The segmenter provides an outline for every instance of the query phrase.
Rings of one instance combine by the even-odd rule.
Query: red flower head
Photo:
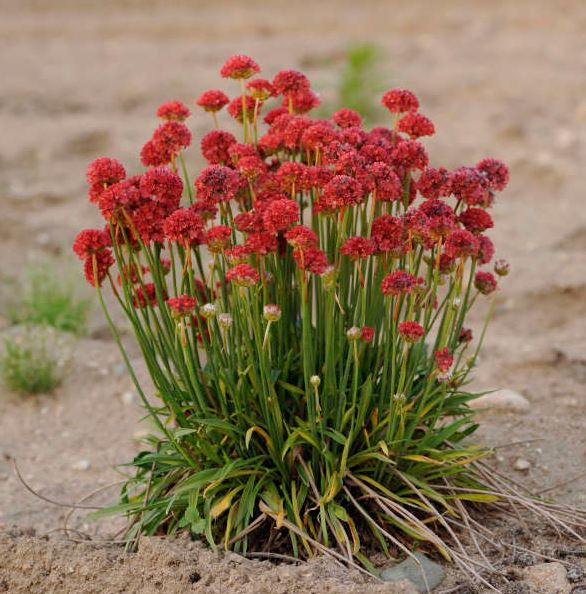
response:
[[[72,248],[75,254],[82,260],[89,258],[94,254],[96,254],[111,246],[111,240],[110,233],[105,230],[95,229],[85,229],[78,233],[74,241]]]
[[[454,259],[458,258],[475,257],[478,253],[480,245],[478,238],[473,234],[471,232],[464,229],[455,229],[448,237],[445,244],[445,252],[449,257]]]
[[[474,207],[470,207],[462,212],[459,217],[459,220],[466,229],[474,233],[480,233],[488,229],[493,227],[493,221],[490,215],[483,209]]]
[[[453,363],[453,357],[447,347],[445,347],[437,351],[436,351],[434,356],[437,368],[442,373],[447,373],[450,369]]]
[[[417,286],[424,284],[424,280],[422,278],[414,276],[408,272],[403,270],[395,270],[384,277],[381,284],[381,288],[384,295],[388,296],[389,295],[397,296],[411,293]]]
[[[276,236],[267,232],[256,232],[248,235],[244,246],[248,253],[253,253],[262,256],[276,252],[278,245]]]
[[[270,82],[264,79],[259,78],[251,80],[247,83],[246,87],[250,92],[251,96],[256,100],[265,101],[275,94],[275,91],[273,87]]]
[[[242,245],[235,245],[233,248],[226,250],[224,254],[231,265],[234,266],[240,264],[246,263],[248,259],[249,253],[248,249]]]
[[[216,225],[207,230],[206,235],[206,242],[211,253],[220,253],[229,247],[232,234],[232,230],[228,227],[224,225]]]
[[[245,55],[237,54],[228,58],[222,67],[220,73],[223,78],[242,79],[250,78],[254,74],[260,72],[260,69],[257,63],[251,58]]]
[[[325,212],[327,213],[335,211],[341,208],[359,204],[364,200],[364,191],[362,186],[355,178],[345,175],[335,175],[327,184],[324,188],[323,194],[315,204],[315,208],[317,212]]]
[[[183,183],[180,176],[165,167],[157,167],[147,171],[141,176],[139,187],[142,196],[146,198],[152,198],[157,202],[171,210],[178,208],[183,192]]]
[[[108,221],[118,216],[120,209],[125,208],[127,212],[139,206],[144,201],[134,180],[124,180],[110,186],[101,193],[98,200],[98,205],[105,219]]]
[[[509,171],[506,165],[497,159],[487,158],[477,163],[476,168],[485,178],[489,187],[491,190],[500,191],[504,190],[508,183],[509,179]]]
[[[214,203],[233,200],[240,187],[240,177],[238,173],[229,167],[218,165],[212,165],[202,170],[195,182],[195,186],[198,199]]]
[[[94,253],[86,258],[84,264],[84,273],[86,279],[90,285],[96,287],[101,286],[108,273],[109,269],[114,263],[114,258],[110,249],[103,249]]]
[[[226,271],[226,280],[234,283],[242,287],[250,287],[256,284],[260,281],[260,275],[257,270],[248,264],[244,263],[235,266]]]
[[[301,163],[290,161],[284,161],[277,171],[277,176],[279,180],[281,190],[292,195],[304,189],[308,184],[308,174],[309,174],[307,166]]]
[[[268,111],[264,117],[264,122],[270,126],[274,123],[276,119],[283,115],[288,114],[288,109],[285,107],[279,106],[281,107],[276,107]]]
[[[212,89],[204,92],[200,95],[196,102],[197,105],[201,107],[207,112],[216,112],[220,110],[229,103],[229,98],[222,90]]]
[[[142,309],[150,305],[154,308],[157,304],[156,288],[154,283],[148,283],[143,286],[136,286],[136,292],[132,299],[134,308],[138,309]]]
[[[282,95],[286,95],[304,90],[309,89],[310,85],[308,78],[303,73],[292,70],[282,70],[276,74],[273,80],[272,85],[276,93]]]
[[[395,255],[400,255],[404,250],[407,234],[401,219],[390,215],[383,215],[373,220],[371,228],[371,238],[375,246],[377,253],[391,253]]]
[[[423,327],[419,323],[415,321],[405,321],[398,324],[398,331],[401,337],[407,342],[412,343],[416,342],[422,338],[425,332]]]
[[[324,148],[332,142],[336,137],[336,133],[332,128],[330,124],[325,122],[319,122],[305,129],[301,137],[301,144],[306,150],[323,152]]]
[[[236,167],[243,177],[252,182],[267,172],[267,164],[257,155],[241,157],[237,162]]]
[[[354,260],[358,260],[362,258],[365,258],[373,254],[375,250],[375,245],[370,239],[358,236],[354,236],[347,239],[340,249],[340,252]]]
[[[217,215],[218,209],[213,202],[211,202],[204,200],[196,200],[189,208],[198,214],[204,221],[213,220]]]
[[[312,120],[306,116],[298,115],[294,115],[290,116],[282,116],[275,122],[274,126],[271,130],[275,128],[278,130],[282,129],[282,141],[285,147],[293,151],[301,148],[301,139],[304,132],[311,125]]]
[[[442,167],[437,169],[433,168],[427,168],[423,170],[419,179],[417,182],[417,189],[423,197],[430,199],[435,199],[447,196],[451,193],[449,172],[446,168]]]
[[[432,136],[435,132],[435,127],[431,120],[422,114],[414,112],[408,112],[398,121],[398,130],[406,134],[415,139],[424,136]]]
[[[497,281],[492,273],[483,271],[476,272],[474,284],[477,290],[482,294],[487,295],[492,293],[496,290],[497,286]]]
[[[166,239],[170,241],[175,241],[186,247],[192,245],[199,245],[205,242],[204,221],[197,213],[190,209],[179,209],[174,212],[164,221],[163,228]]]
[[[234,224],[238,230],[244,233],[249,233],[264,231],[263,222],[263,215],[255,210],[238,213],[234,218]]]
[[[332,120],[341,128],[350,128],[355,127],[360,128],[362,124],[362,119],[360,115],[357,111],[348,108],[344,108],[335,112],[332,116]]]
[[[395,201],[401,199],[403,192],[403,186],[399,177],[391,167],[385,163],[381,162],[375,162],[368,169],[373,179],[377,200],[386,202]]]
[[[507,260],[502,259],[498,259],[494,265],[494,269],[495,273],[499,276],[507,276],[510,272],[510,265]]]
[[[422,144],[415,140],[404,140],[398,143],[394,148],[391,155],[393,163],[398,167],[406,169],[417,169],[422,170],[428,165],[429,159],[426,151]]]
[[[302,225],[298,225],[288,231],[285,235],[286,241],[295,249],[301,249],[303,250],[312,247],[317,247],[318,243],[318,237],[314,231]]]
[[[490,206],[492,199],[488,191],[486,178],[478,170],[468,167],[461,167],[450,173],[450,181],[451,191],[456,198],[471,206]]]
[[[117,160],[106,157],[99,157],[90,163],[86,172],[86,176],[88,183],[92,186],[98,185],[104,188],[114,184],[126,178],[126,172],[122,164]]]
[[[229,146],[228,152],[230,159],[232,163],[237,164],[240,159],[248,157],[254,157],[259,158],[259,154],[253,145],[245,143],[238,143],[238,142]]]
[[[384,94],[381,100],[382,105],[388,109],[392,113],[401,113],[415,111],[419,108],[419,102],[416,96],[411,91],[403,89],[393,89],[384,93]]]
[[[212,164],[230,163],[229,148],[234,144],[238,142],[232,133],[219,130],[214,130],[205,135],[201,141],[201,150],[202,154],[207,161]]]
[[[484,235],[478,235],[479,243],[479,251],[477,257],[480,264],[483,265],[488,264],[493,258],[495,251],[494,245],[490,238]]]
[[[361,333],[360,337],[363,342],[368,344],[372,342],[374,338],[375,331],[373,327],[367,326],[363,326],[361,329]]]
[[[196,301],[191,295],[183,294],[176,297],[167,299],[167,303],[173,317],[178,319],[186,317],[194,313],[196,305]]]
[[[238,96],[231,101],[228,106],[228,112],[233,118],[242,123],[243,121],[243,105],[242,96]],[[244,98],[247,121],[252,122],[254,118],[256,102],[251,96],[247,95]],[[260,104],[257,108],[257,115],[260,109]]]
[[[177,121],[166,121],[157,128],[153,134],[151,140],[146,143],[141,151],[141,161],[144,166],[157,166],[167,164],[183,149],[188,147],[191,142],[191,133],[184,123]]]
[[[314,274],[320,275],[324,273],[328,267],[327,255],[323,251],[316,247],[310,247],[306,249],[295,249],[293,252],[293,257],[295,260],[299,269]]]
[[[265,228],[269,233],[275,233],[286,230],[298,223],[300,215],[300,209],[298,204],[294,200],[288,199],[277,199],[268,204],[263,214],[263,220]]]
[[[427,245],[429,238],[429,219],[423,212],[418,209],[410,209],[402,217],[403,224],[410,238],[416,241]]]
[[[459,339],[459,343],[463,344],[467,344],[471,342],[473,338],[473,333],[471,329],[467,328],[462,328],[460,332]]]
[[[191,113],[187,106],[180,101],[176,100],[171,100],[160,105],[157,110],[157,116],[162,119],[170,121],[174,120],[177,121],[183,121],[192,114]]]
[[[319,106],[321,102],[319,98],[311,89],[307,88],[308,89],[302,89],[285,97],[282,104],[283,107],[287,107],[291,106],[293,113],[298,114],[304,114]]]

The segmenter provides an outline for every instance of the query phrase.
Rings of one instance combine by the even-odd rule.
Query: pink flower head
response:
[[[228,112],[233,118],[242,123],[244,119],[243,110],[243,103],[242,96],[238,96],[231,101],[228,106]],[[247,121],[252,122],[254,118],[256,103],[255,99],[248,95],[244,95],[244,107],[246,111],[246,117]],[[257,114],[260,108],[261,107],[257,107]]]
[[[114,263],[114,258],[110,249],[103,249],[92,254],[85,259],[84,266],[84,271],[85,277],[89,284],[94,287],[98,287],[101,286],[108,273],[109,269]]]
[[[453,363],[453,358],[447,346],[436,351],[434,356],[437,368],[442,373],[447,373],[450,369]]]
[[[454,259],[458,258],[475,257],[478,253],[480,245],[477,237],[469,231],[462,229],[455,229],[448,237],[445,244],[445,252],[449,257]]]
[[[450,188],[452,193],[457,199],[462,201],[471,206],[489,206],[492,201],[488,191],[487,182],[486,178],[479,170],[468,167],[460,167],[450,173]]]
[[[288,198],[275,200],[267,205],[266,209],[263,214],[263,220],[265,228],[269,233],[275,233],[286,230],[298,223],[300,215],[300,209],[297,202]]]
[[[302,225],[297,225],[288,231],[285,235],[286,241],[295,249],[306,249],[312,247],[317,247],[318,243],[318,237],[314,231]]]
[[[490,189],[500,191],[504,190],[508,183],[509,179],[509,171],[506,165],[497,159],[487,158],[477,163],[476,168],[484,177],[486,180]]]
[[[295,249],[293,252],[293,257],[295,260],[299,269],[314,274],[320,275],[324,273],[328,267],[327,255],[323,251],[316,247],[310,247],[306,249]]]
[[[233,144],[237,143],[235,136],[228,132],[220,130],[214,130],[205,135],[201,141],[201,150],[202,154],[207,161],[212,164],[216,164],[229,163],[230,159],[228,150]]]
[[[492,293],[496,290],[498,284],[496,279],[492,273],[483,271],[476,272],[474,283],[476,288],[480,293],[484,295],[488,295]]]
[[[227,59],[220,71],[222,78],[243,79],[250,78],[253,74],[261,72],[258,64],[253,59],[248,56],[240,54],[236,54]]]
[[[110,233],[105,230],[95,229],[85,229],[78,233],[74,241],[72,248],[75,254],[82,260],[89,258],[93,255],[111,246],[111,240]]]
[[[276,93],[282,95],[287,95],[292,93],[296,93],[302,90],[308,89],[310,85],[308,78],[303,73],[293,70],[282,70],[276,74],[273,80],[272,85]]]
[[[186,317],[190,315],[195,311],[196,301],[191,295],[183,294],[176,297],[167,299],[167,304],[173,317],[178,319]]]
[[[389,295],[396,296],[408,294],[412,292],[417,286],[424,284],[424,280],[422,278],[413,276],[411,273],[403,270],[395,270],[384,277],[381,284],[381,288],[384,295],[389,296]]]
[[[246,88],[250,91],[251,96],[256,100],[265,101],[274,95],[275,91],[273,87],[270,82],[266,80],[261,78],[257,78],[250,81],[246,84]]]
[[[488,229],[493,227],[493,221],[490,215],[483,208],[471,207],[463,211],[459,216],[459,220],[466,229],[474,233],[480,233]]]
[[[419,113],[411,111],[405,114],[398,122],[398,130],[408,135],[414,139],[424,136],[432,136],[435,132],[435,128],[433,123],[429,118]]]
[[[401,199],[403,192],[403,186],[399,177],[396,173],[390,166],[383,162],[375,162],[368,168],[369,172],[373,179],[376,195],[376,199],[380,201],[389,202],[395,201]]]
[[[360,128],[362,124],[362,119],[359,113],[352,109],[347,108],[343,108],[335,112],[332,116],[332,120],[341,128],[354,128],[352,127]]]
[[[388,109],[392,113],[401,113],[415,111],[419,108],[419,102],[416,96],[411,91],[397,88],[385,92],[381,100],[382,105]]]
[[[196,102],[198,106],[203,108],[207,112],[216,112],[220,110],[229,103],[229,98],[223,91],[216,89],[212,89],[204,92],[200,95]]]
[[[217,225],[208,229],[206,233],[206,241],[209,251],[214,254],[220,253],[229,247],[232,234],[232,230],[228,227],[224,225]]]
[[[374,253],[375,249],[374,243],[368,238],[357,236],[349,237],[341,247],[340,252],[345,255],[354,260],[358,260],[362,258],[366,258]]]
[[[218,165],[212,165],[202,170],[195,182],[195,186],[198,199],[214,203],[233,200],[240,187],[240,177],[238,173],[229,167]]]
[[[414,321],[405,321],[398,324],[398,331],[401,337],[407,342],[412,343],[416,342],[422,338],[425,332],[423,327],[418,322]]]
[[[477,257],[478,258],[478,262],[482,265],[488,264],[492,259],[494,255],[495,251],[494,245],[490,238],[485,235],[478,235],[479,245],[479,249]]]
[[[234,283],[242,287],[250,287],[256,284],[260,281],[260,275],[258,271],[248,264],[244,263],[235,266],[226,271],[226,280]]]
[[[185,247],[202,244],[205,240],[205,235],[203,230],[204,222],[202,218],[191,209],[178,209],[166,218],[163,224],[164,233],[167,240],[177,242],[181,244]]]
[[[157,116],[162,119],[170,121],[172,120],[179,121],[183,121],[192,114],[191,113],[187,106],[180,101],[176,100],[171,100],[160,105],[157,110]]]
[[[98,185],[105,187],[112,185],[126,178],[126,172],[122,164],[118,160],[105,157],[99,157],[90,163],[87,169],[86,174],[87,181],[91,186]]]

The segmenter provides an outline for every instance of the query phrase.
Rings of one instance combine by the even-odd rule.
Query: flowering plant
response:
[[[150,448],[136,457],[118,509],[133,518],[127,537],[186,527],[213,543],[245,553],[267,547],[305,558],[321,551],[374,572],[367,553],[377,547],[386,553],[409,552],[413,542],[426,543],[450,560],[467,565],[454,529],[469,520],[464,502],[496,502],[500,489],[480,461],[489,451],[462,441],[476,429],[465,388],[487,325],[475,342],[465,319],[477,300],[496,293],[498,277],[508,273],[506,261],[493,262],[494,245],[485,233],[494,224],[489,212],[496,193],[508,185],[508,167],[493,158],[451,171],[432,167],[420,138],[435,133],[434,124],[420,112],[416,95],[400,88],[387,91],[381,101],[390,113],[391,126],[364,130],[359,113],[344,108],[325,120],[306,115],[320,102],[304,74],[290,70],[278,72],[272,81],[254,78],[260,67],[249,57],[237,55],[225,62],[220,74],[240,82],[240,95],[231,101],[221,90],[203,92],[196,104],[211,114],[217,127],[202,138],[201,152],[209,164],[191,181],[183,155],[192,137],[184,121],[191,111],[177,100],[159,106],[160,125],[140,153],[146,172],[129,178],[120,162],[102,156],[88,167],[89,196],[106,219],[106,229],[81,231],[73,247],[84,263],[86,278],[95,286],[118,344],[123,347],[104,302],[101,288],[106,281],[133,328],[156,391],[152,399],[143,390],[121,349],[144,405],[159,431],[148,439]],[[242,129],[242,141],[218,127],[217,113],[225,107]],[[268,103],[276,98],[282,103],[263,113]]]

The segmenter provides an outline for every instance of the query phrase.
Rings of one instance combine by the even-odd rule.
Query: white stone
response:
[[[507,389],[502,389],[482,396],[470,402],[470,407],[474,409],[493,409],[499,411],[518,412],[527,412],[530,408],[530,401],[521,394],[515,391]]]
[[[91,463],[87,460],[83,459],[76,462],[72,465],[72,469],[75,470],[82,471],[86,471],[90,469],[91,465]]]
[[[121,396],[122,401],[124,405],[129,406],[133,404],[135,400],[135,393],[130,390],[126,390]]]

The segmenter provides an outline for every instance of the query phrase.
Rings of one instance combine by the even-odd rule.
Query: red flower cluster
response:
[[[220,71],[221,76],[225,78],[240,79],[245,79],[249,78],[254,74],[260,72],[260,69],[257,63],[251,58],[245,55],[238,54],[232,56],[225,62]]]
[[[184,318],[194,313],[196,305],[196,301],[191,295],[183,294],[175,298],[168,298],[167,303],[173,317],[178,318]]]
[[[408,272],[403,270],[397,270],[390,273],[384,277],[381,284],[381,288],[384,295],[400,296],[411,293],[416,287],[424,284],[424,280],[422,278],[414,276]]]
[[[196,104],[208,112],[216,112],[220,110],[230,102],[229,98],[222,90],[212,89],[202,93],[197,100]]]
[[[406,342],[412,343],[416,342],[422,338],[425,333],[424,328],[418,322],[412,321],[406,321],[398,324],[397,328],[400,335]]]
[[[153,134],[152,138],[144,145],[141,151],[141,161],[144,166],[156,166],[165,165],[172,162],[182,150],[188,147],[191,143],[191,133],[187,127],[183,122],[170,120],[172,121],[166,121],[157,128]]]
[[[183,121],[191,115],[189,108],[179,101],[175,100],[171,100],[160,105],[157,110],[157,116],[162,119],[170,121]]]

